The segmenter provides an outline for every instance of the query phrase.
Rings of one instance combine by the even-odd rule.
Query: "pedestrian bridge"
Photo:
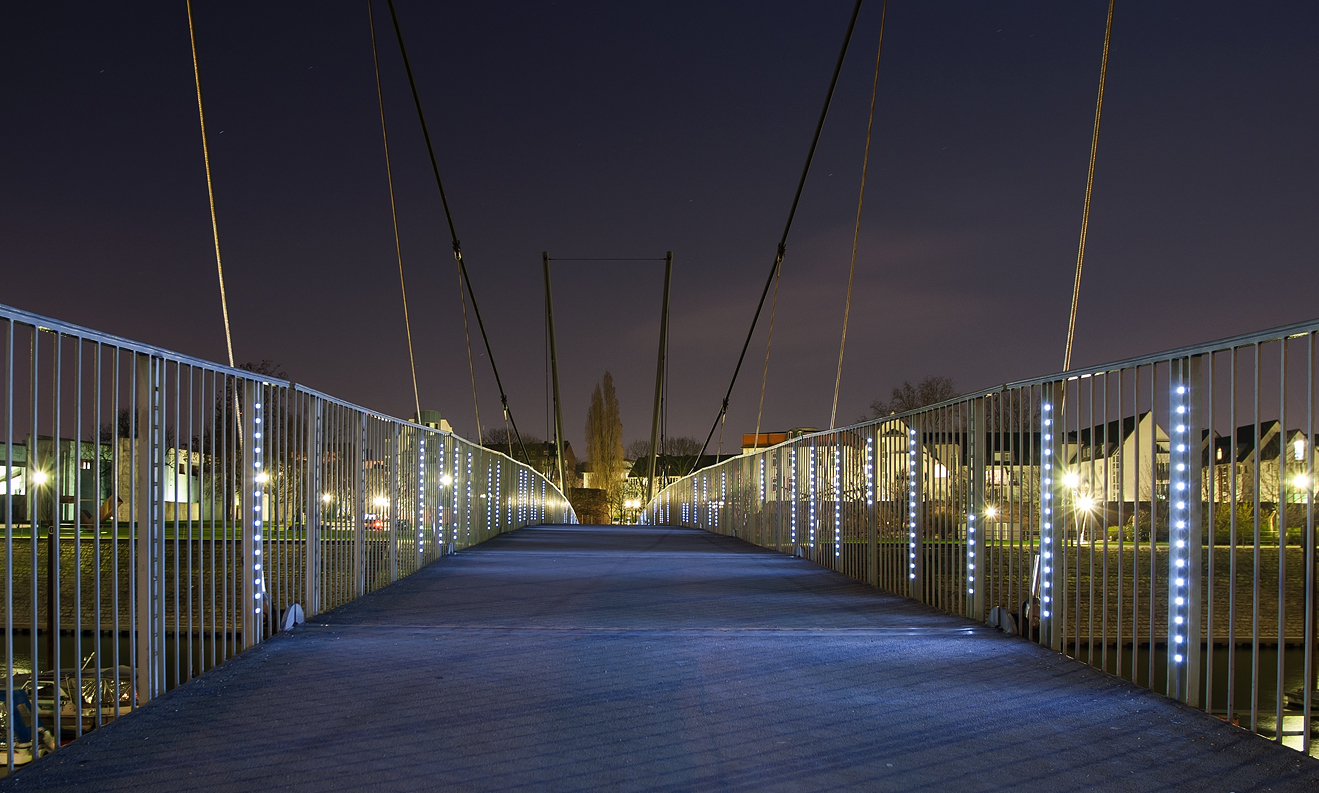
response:
[[[1311,737],[1316,705],[1315,322],[1001,386],[855,426],[806,435],[662,483],[637,526],[580,526],[566,498],[538,469],[438,428],[398,420],[297,385],[0,306],[5,381],[3,663],[2,788],[79,789],[402,788],[697,789],[1125,788],[1313,789],[1319,778]]]
[[[9,788],[107,791],[445,789],[751,790],[1212,789],[1312,789],[1319,781],[1319,763],[1029,642],[869,587],[812,563],[693,528],[570,525],[526,527],[443,559],[394,584],[275,637],[13,777]]]

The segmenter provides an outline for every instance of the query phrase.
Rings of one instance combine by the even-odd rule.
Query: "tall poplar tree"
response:
[[[617,512],[621,507],[623,489],[624,457],[622,428],[618,402],[611,373],[606,371],[601,381],[594,389],[586,423],[587,449],[593,475],[593,484],[605,491],[611,511]]]

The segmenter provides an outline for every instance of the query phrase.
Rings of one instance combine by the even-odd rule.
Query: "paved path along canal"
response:
[[[283,634],[2,782],[0,790],[163,791],[206,790],[734,790],[1314,790],[1319,784],[1319,762],[1018,639],[877,591],[811,564],[705,532],[667,527],[568,527],[525,528],[441,561],[398,583]]]

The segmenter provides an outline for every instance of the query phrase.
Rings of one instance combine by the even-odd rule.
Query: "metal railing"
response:
[[[0,738],[10,771],[122,715],[296,622],[374,591],[445,555],[524,525],[576,521],[568,501],[540,473],[508,457],[444,432],[385,416],[285,381],[219,365],[0,305],[5,398],[0,446],[0,502],[4,509],[4,662]]]
[[[643,521],[698,527],[811,560],[848,576],[956,614],[996,624],[1113,674],[1311,754],[1316,700],[1315,638],[1316,342],[1319,320],[1002,386],[839,430],[820,432],[701,470],[663,490],[644,510]]]

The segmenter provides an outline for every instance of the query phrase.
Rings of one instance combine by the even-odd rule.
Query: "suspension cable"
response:
[[[694,471],[727,410],[732,392],[771,286],[777,275],[786,251],[786,244],[835,89],[863,0],[856,0],[812,140],[771,269],[767,278],[734,371],[718,414],[702,447],[688,473]]]
[[[512,427],[525,458],[529,459],[512,414],[502,383],[466,267],[449,204],[443,185],[424,113],[393,0],[387,0],[391,18],[426,146],[433,174],[438,188],[450,234],[454,255],[461,280],[471,298],[473,312],[478,324],[500,395],[502,408]],[[475,382],[473,373],[473,388],[475,393]]]
[[[371,0],[367,0],[373,56],[373,61],[380,113],[381,125],[391,212],[402,299],[403,313],[409,358],[417,421],[421,422],[421,413],[414,352],[410,327],[410,321],[399,233],[390,154],[388,141],[385,109],[379,68],[377,43],[374,25],[374,18]]]
[[[235,364],[223,271],[217,221],[205,120],[194,27],[191,4],[191,0],[187,0],[186,3],[195,80],[205,169],[216,259],[222,312],[229,365],[234,368]]]
[[[1092,138],[1077,259],[1064,358],[1063,371],[1069,371],[1072,353],[1074,334],[1079,298],[1079,294],[1091,203],[1091,198],[1097,151],[1101,115],[1105,84],[1115,0],[1110,0],[1108,9],[1098,92]]]
[[[460,296],[461,311],[469,366],[469,373],[472,389],[478,441],[483,439],[483,430],[479,410],[479,402],[477,394],[477,387],[474,372],[474,368],[466,303],[467,302],[466,291],[460,270],[457,274]]]
[[[868,161],[871,142],[883,37],[885,28],[887,0],[883,1],[874,75],[862,167],[853,243],[850,262],[840,347],[829,429],[833,429],[835,425],[849,316],[862,211],[868,166]]]

